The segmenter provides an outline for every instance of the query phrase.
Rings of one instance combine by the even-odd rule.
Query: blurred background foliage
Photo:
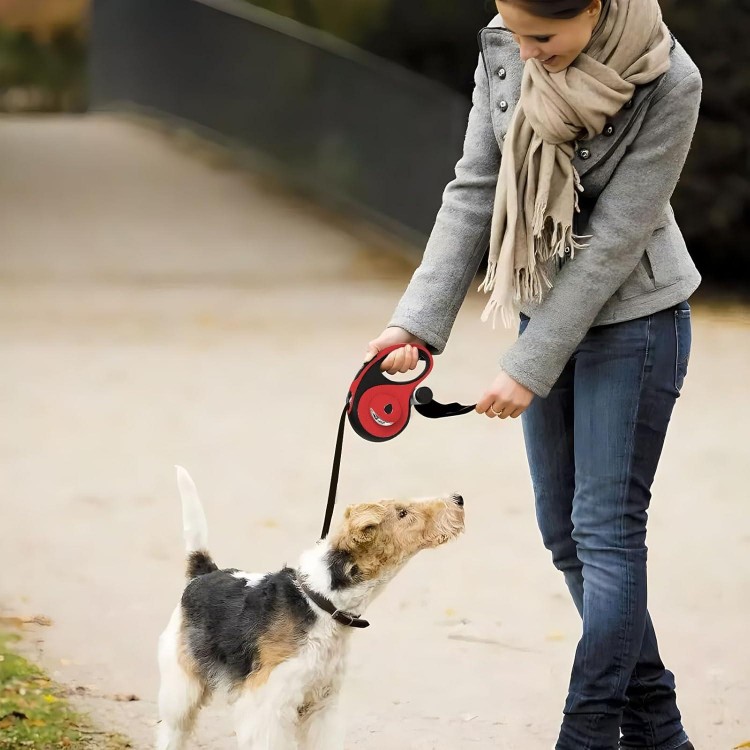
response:
[[[88,5],[87,0],[0,0],[0,111],[82,111],[85,107],[86,34]]]
[[[744,36],[750,28],[750,2],[746,0],[661,0],[666,22],[697,63],[704,77],[704,95],[701,118],[692,151],[674,200],[675,210],[692,252],[707,281],[750,290],[750,254],[746,238],[750,228],[750,48]],[[496,13],[491,0],[253,0],[243,0],[335,36],[456,90],[469,98],[478,51],[475,34]],[[88,0],[0,0],[0,110],[78,111],[85,108],[85,55]]]

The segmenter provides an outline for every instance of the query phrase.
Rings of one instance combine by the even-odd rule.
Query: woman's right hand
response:
[[[387,372],[392,375],[398,373],[404,373],[417,367],[419,353],[416,347],[411,345],[420,345],[425,346],[425,342],[401,328],[393,326],[387,328],[376,338],[369,342],[364,362],[368,362],[380,352],[387,347],[399,344],[407,345],[390,353],[381,364],[381,370]]]

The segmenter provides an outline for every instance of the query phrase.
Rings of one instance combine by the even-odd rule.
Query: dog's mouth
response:
[[[433,537],[431,546],[436,547],[441,546],[458,538],[465,530],[463,514],[457,517],[452,513],[439,527],[435,536]]]

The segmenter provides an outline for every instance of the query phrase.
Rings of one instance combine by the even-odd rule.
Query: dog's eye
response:
[[[398,513],[398,517],[401,519],[407,516],[408,515],[408,511],[405,509],[401,509]]]

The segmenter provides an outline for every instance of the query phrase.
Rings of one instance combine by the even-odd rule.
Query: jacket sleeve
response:
[[[455,319],[488,245],[491,219],[500,161],[500,150],[493,130],[490,111],[489,82],[481,54],[475,73],[475,83],[462,156],[455,168],[455,177],[445,188],[441,205],[421,263],[396,308],[389,325],[398,326],[425,341],[433,353],[440,353],[445,347]]]
[[[658,92],[650,105],[638,134],[597,200],[585,234],[590,236],[588,247],[577,251],[574,259],[564,264],[547,296],[535,310],[524,332],[500,360],[501,367],[514,379],[541,397],[547,396],[573,353],[588,331],[600,310],[636,268],[675,188],[687,156],[697,121],[702,86],[700,74],[695,70],[665,93]]]

